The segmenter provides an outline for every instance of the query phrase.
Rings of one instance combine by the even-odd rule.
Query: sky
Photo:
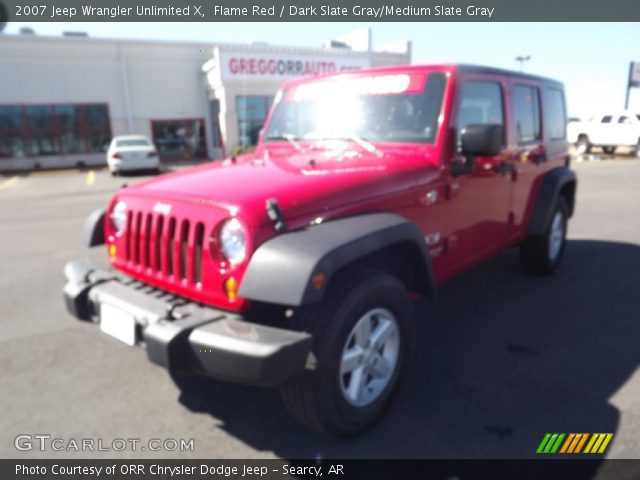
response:
[[[59,35],[64,31],[83,31],[96,38],[124,38],[221,43],[242,43],[265,42],[275,45],[318,47],[328,40],[357,28],[368,26],[373,30],[373,49],[398,40],[411,40],[413,45],[412,64],[442,63],[470,63],[519,70],[515,57],[528,55],[532,58],[524,64],[524,71],[554,78],[564,82],[567,92],[569,116],[585,118],[600,112],[623,109],[630,61],[640,61],[640,23],[400,23],[129,23],[8,23],[5,33],[17,33],[22,26],[29,26],[42,35]],[[640,88],[632,89],[630,108],[640,112]]]

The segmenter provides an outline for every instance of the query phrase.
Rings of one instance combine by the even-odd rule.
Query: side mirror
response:
[[[499,154],[503,150],[504,136],[504,126],[496,124],[469,124],[462,130],[461,139],[461,154],[465,156],[494,156]]]

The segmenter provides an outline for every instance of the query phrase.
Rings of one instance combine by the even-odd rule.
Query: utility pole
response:
[[[520,63],[520,71],[523,72],[525,62],[531,60],[531,56],[529,55],[525,55],[527,56],[517,56],[514,60]]]
[[[630,62],[629,73],[627,83],[626,93],[625,100],[625,110],[629,110],[630,94],[632,87],[640,87],[640,62]]]

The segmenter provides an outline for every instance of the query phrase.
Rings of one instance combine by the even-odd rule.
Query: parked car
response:
[[[576,147],[578,154],[590,153],[593,146],[600,147],[606,154],[613,154],[618,146],[634,147],[635,155],[640,157],[640,114],[636,114],[629,111],[623,111],[616,113],[608,113],[595,116],[584,122],[569,122],[568,127],[568,138]]]
[[[117,175],[125,171],[144,170],[153,170],[158,171],[160,167],[158,154],[154,145],[147,137],[140,135],[127,135],[123,136],[115,136],[111,142],[107,151],[107,165],[112,175]]]
[[[88,246],[106,243],[112,270],[103,272],[84,259],[67,264],[64,294],[68,310],[78,318],[98,323],[102,331],[130,345],[145,343],[149,360],[175,373],[191,373],[237,383],[280,387],[285,407],[302,426],[339,436],[355,435],[381,417],[407,372],[416,335],[412,301],[418,297],[435,298],[442,283],[506,249],[519,246],[523,269],[538,276],[554,273],[563,258],[568,221],[575,208],[576,177],[569,164],[563,84],[557,81],[503,70],[473,66],[437,65],[392,67],[355,71],[335,76],[291,81],[280,90],[254,153],[172,174],[117,191],[107,207],[91,214],[86,227]]]

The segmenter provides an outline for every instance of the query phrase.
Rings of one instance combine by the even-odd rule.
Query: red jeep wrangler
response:
[[[233,382],[280,387],[286,408],[304,426],[339,436],[355,435],[382,415],[406,372],[414,340],[413,297],[434,297],[443,281],[506,249],[519,245],[524,270],[534,274],[551,274],[563,257],[567,222],[575,207],[576,178],[569,165],[563,85],[557,81],[484,67],[441,65],[382,68],[289,82],[280,90],[254,153],[182,171],[119,190],[105,210],[94,212],[87,221],[87,245],[106,244],[112,269],[101,272],[84,259],[66,265],[65,303],[77,318],[99,323],[101,330],[129,344],[144,344],[150,360],[176,373],[192,373]]]

